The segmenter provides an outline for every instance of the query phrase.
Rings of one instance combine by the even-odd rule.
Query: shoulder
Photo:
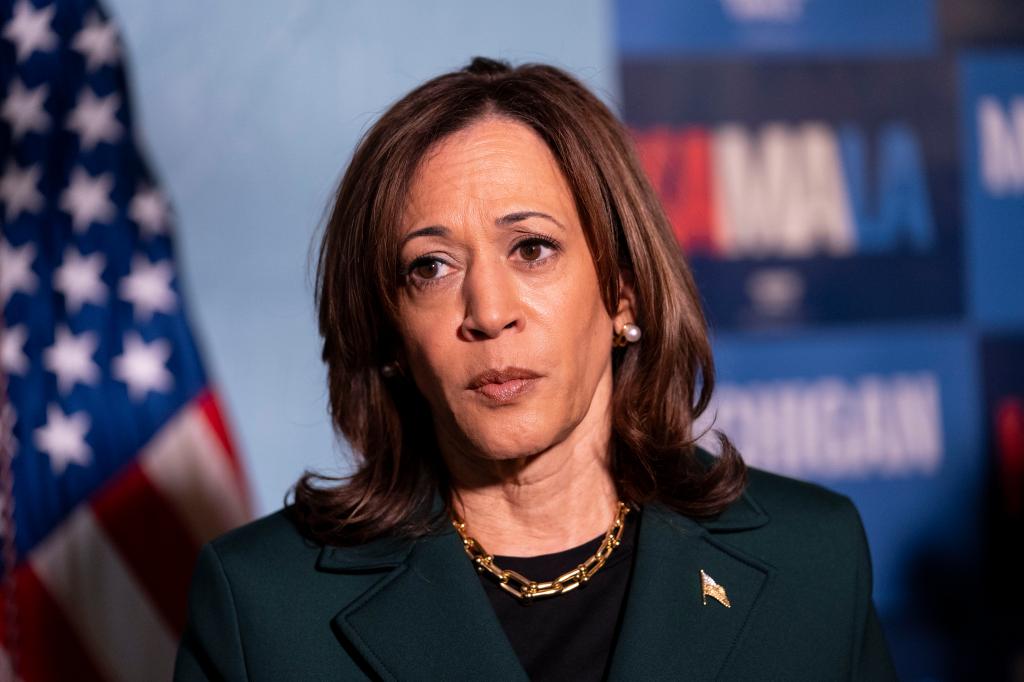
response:
[[[189,592],[187,624],[180,644],[176,666],[176,679],[325,679],[336,674],[347,680],[361,678],[359,666],[338,643],[332,625],[339,613],[381,579],[381,571],[344,572],[324,562],[335,552],[350,553],[308,540],[290,518],[285,508],[246,524],[205,543],[197,558]]]
[[[764,527],[768,533],[794,534],[814,533],[829,529],[854,531],[862,530],[859,514],[851,498],[818,484],[788,477],[747,465],[747,483],[741,495],[715,517],[700,521],[704,527],[713,531],[753,530]],[[714,466],[717,457],[699,446],[695,456],[707,468]]]
[[[224,533],[210,541],[210,545],[222,556],[248,556],[258,554],[274,553],[287,550],[304,552],[313,556],[319,551],[319,545],[305,538],[292,520],[287,507],[273,512],[244,524]]]
[[[263,594],[270,585],[278,592],[307,595],[315,600],[317,593],[328,586],[341,598],[351,589],[352,597],[377,578],[380,572],[398,565],[409,552],[414,540],[387,537],[357,545],[343,547],[323,544],[307,537],[291,517],[290,508],[286,507],[225,533],[207,543],[201,553],[199,570],[214,564],[238,596]]]
[[[765,577],[759,589],[749,592],[750,604],[757,602],[750,615],[744,656],[733,656],[731,679],[792,677],[795,659],[778,653],[797,650],[807,678],[834,677],[840,668],[848,679],[896,679],[872,599],[872,573],[869,549],[858,510],[850,498],[824,486],[748,467],[747,485],[743,493],[715,518],[694,520],[703,528],[708,543],[748,567],[747,576],[759,573]],[[734,607],[742,599],[743,571],[730,575],[719,553],[720,565],[710,567],[738,589]],[[711,564],[716,556],[711,549],[700,559]]]
[[[227,532],[207,543],[207,549],[217,555],[219,560],[230,567],[243,566],[250,570],[271,570],[278,572],[309,570],[314,568],[321,572],[332,573],[346,573],[379,570],[395,566],[404,559],[418,539],[399,536],[385,536],[359,544],[338,546],[314,540],[304,533],[292,516],[290,507],[286,507]]]
[[[720,540],[746,550],[778,567],[804,564],[821,566],[823,560],[862,575],[870,576],[870,560],[864,528],[857,508],[849,497],[819,484],[796,479],[747,466],[747,484],[742,494],[715,517],[696,520],[702,527]],[[716,457],[703,448],[697,448],[697,457],[707,468],[714,465]]]
[[[754,467],[748,467],[748,484],[744,495],[766,513],[774,524],[793,530],[809,531],[819,528],[853,527],[859,524],[859,516],[852,500],[847,496],[815,483],[795,479],[765,471]]]
[[[784,476],[747,465],[747,483],[742,493],[717,516],[702,522],[707,528],[717,530],[729,530],[763,527],[773,520],[776,532],[797,531],[824,525],[860,525],[859,516],[855,506],[849,497],[818,484]],[[707,468],[714,467],[718,458],[703,447],[696,447],[696,458]]]
[[[776,474],[753,467],[748,467],[748,483],[743,493],[716,517],[698,522],[720,540],[745,550],[779,568],[806,565],[820,566],[833,565],[842,573],[851,572],[870,584],[870,555],[861,517],[853,501],[847,496],[821,485]]]
[[[282,575],[294,570],[312,568],[323,547],[304,537],[289,516],[287,508],[283,508],[260,518],[256,519],[223,534],[210,541],[204,550],[214,555],[228,575],[240,573],[258,575],[271,572]]]
[[[204,601],[209,601],[222,612],[236,612],[239,629],[261,641],[284,629],[302,633],[308,626],[308,615],[328,623],[341,608],[358,596],[381,576],[375,571],[351,572],[337,570],[337,563],[332,557],[337,554],[347,557],[365,550],[370,544],[348,549],[327,546],[308,539],[291,519],[286,507],[225,533],[206,543],[201,549],[193,575],[190,606],[200,616],[207,614],[207,621],[216,622],[221,616],[210,616]]]
[[[305,537],[290,517],[286,507],[226,532],[205,544],[200,553],[196,577],[205,572],[219,574],[237,600],[242,601],[264,594],[272,587],[274,591],[305,590],[317,585],[319,572],[315,569],[325,547]]]

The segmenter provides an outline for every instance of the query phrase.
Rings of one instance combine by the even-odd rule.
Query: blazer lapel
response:
[[[394,553],[390,571],[362,595],[339,612],[331,624],[342,642],[352,645],[380,677],[386,680],[433,679],[473,679],[528,680],[526,675],[500,624],[454,529],[448,529],[439,534],[425,537]],[[388,567],[378,556],[372,562],[378,569]],[[349,564],[348,570],[359,568]]]
[[[674,679],[707,680],[715,679],[737,642],[774,568],[721,543],[702,525],[655,503],[644,508],[636,549],[636,558],[621,628],[611,662],[610,679]],[[752,509],[710,522],[707,526],[727,530],[763,525],[768,519],[751,500],[746,500]],[[730,604],[728,608],[709,595],[704,603],[701,578],[702,570],[723,587]]]
[[[383,680],[485,678],[526,682],[526,675],[501,626],[454,529],[446,525],[441,532],[413,541],[382,540],[359,548],[324,547],[317,562],[318,570],[364,575],[379,572],[380,578],[366,581],[369,587],[334,616],[332,627],[342,645],[353,648]],[[644,508],[636,546],[636,558],[619,636],[611,660],[610,679],[715,679],[733,649],[775,568],[719,541],[713,534],[759,527],[769,518],[747,493],[717,518],[699,523],[653,502]],[[730,605],[729,609],[711,597],[702,600],[701,569],[725,589]]]

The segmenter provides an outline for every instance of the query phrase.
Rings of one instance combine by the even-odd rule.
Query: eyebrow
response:
[[[503,226],[515,223],[533,217],[543,218],[553,223],[562,229],[566,230],[565,226],[551,215],[538,211],[524,211],[506,214],[496,220],[496,225]]]
[[[543,218],[553,223],[563,230],[567,231],[564,225],[554,217],[546,213],[538,211],[521,211],[507,214],[498,218],[494,224],[498,226],[505,226],[520,222],[528,218]],[[434,236],[447,237],[450,233],[449,229],[440,225],[433,225],[414,230],[404,236],[399,245],[400,249],[409,241],[418,237]]]
[[[409,241],[417,237],[436,236],[445,237],[449,235],[450,231],[446,228],[442,226],[435,225],[417,229],[405,235],[402,239],[399,245],[400,250]]]

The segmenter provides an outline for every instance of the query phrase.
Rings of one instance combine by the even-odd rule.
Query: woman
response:
[[[859,516],[849,499],[817,487],[747,468],[724,434],[718,458],[696,447],[692,424],[709,402],[715,374],[698,292],[622,126],[590,92],[558,68],[476,59],[466,69],[428,81],[391,107],[363,138],[337,191],[321,244],[316,291],[333,422],[360,458],[357,470],[344,481],[305,474],[285,509],[215,540],[202,549],[176,668],[176,679],[890,679],[893,669],[871,599],[871,566]]]

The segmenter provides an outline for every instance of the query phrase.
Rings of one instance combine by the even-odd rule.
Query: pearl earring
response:
[[[390,379],[398,376],[401,372],[401,367],[397,361],[392,361],[385,364],[381,367],[381,373],[385,378]]]
[[[641,338],[642,334],[640,327],[632,323],[627,323],[622,326],[620,331],[614,335],[613,342],[613,346],[620,347],[627,345],[629,343],[635,343]]]

